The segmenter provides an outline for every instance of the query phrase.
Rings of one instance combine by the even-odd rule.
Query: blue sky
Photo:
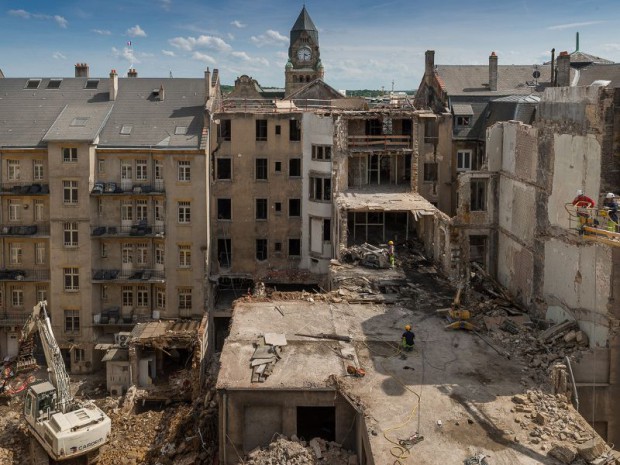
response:
[[[201,77],[206,67],[219,68],[222,84],[232,84],[237,76],[248,74],[265,86],[283,86],[289,32],[304,3],[287,0],[123,0],[89,0],[83,1],[47,0],[0,0],[0,68],[7,77],[53,77],[72,76],[75,62],[88,62],[92,76],[106,76],[113,67],[123,75],[132,63],[141,76]],[[418,0],[307,0],[305,4],[318,30],[326,82],[338,89],[385,88],[416,89],[424,69],[424,50],[435,49],[437,64],[484,64],[492,50],[497,52],[500,64],[535,64],[549,59],[549,49],[573,51],[575,47],[575,32],[580,31],[580,50],[620,62],[620,10],[617,0],[483,0],[422,2]]]

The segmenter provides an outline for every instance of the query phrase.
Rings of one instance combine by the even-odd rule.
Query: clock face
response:
[[[298,50],[297,55],[298,60],[304,62],[310,61],[312,54],[311,50],[307,47],[303,47]]]

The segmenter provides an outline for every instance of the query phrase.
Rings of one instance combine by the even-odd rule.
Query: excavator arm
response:
[[[52,330],[51,322],[47,313],[47,301],[41,301],[33,307],[33,311],[24,325],[21,333],[20,344],[27,344],[33,337],[35,332],[38,331],[40,336],[48,368],[49,380],[56,389],[58,409],[64,413],[68,410],[73,403],[73,398],[70,392],[70,381],[61,352]]]

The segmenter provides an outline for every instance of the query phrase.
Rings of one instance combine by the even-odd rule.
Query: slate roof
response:
[[[612,87],[620,87],[620,64],[592,64],[584,68],[583,68],[578,71],[578,86],[590,86],[594,81],[601,80],[611,81],[609,85]]]
[[[37,89],[26,89],[28,78],[0,78],[0,147],[43,147],[49,140],[92,140],[99,134],[99,146],[122,147],[147,146],[199,148],[202,131],[205,96],[205,79],[120,78],[117,99],[111,103],[109,99],[109,78],[63,78],[58,89],[47,89],[50,78],[42,78]],[[78,117],[87,117],[86,126],[71,126],[71,122]],[[165,97],[162,102],[152,92],[164,85]],[[85,89],[87,81],[98,81],[97,89]],[[119,134],[123,125],[133,126],[128,135]],[[184,135],[177,127],[187,128]]]
[[[65,107],[46,134],[42,139],[44,142],[63,141],[79,141],[92,142],[97,137],[108,118],[114,102],[91,103],[93,104],[80,103],[70,104]]]
[[[45,145],[42,139],[67,105],[74,104],[94,104],[108,101],[108,88],[106,79],[101,80],[97,89],[85,89],[87,78],[64,78],[59,89],[46,89],[50,79],[43,78],[37,89],[25,89],[29,78],[2,78],[0,82],[0,147],[36,147]]]
[[[312,20],[309,15],[304,5],[298,17],[291,30],[290,35],[290,43],[292,44],[299,38],[302,31],[306,31],[313,40],[316,45],[320,44],[319,43],[318,36],[318,31]]]
[[[569,54],[570,58],[570,63],[573,68],[579,69],[583,67],[593,63],[600,64],[613,64],[614,62],[610,60],[586,53],[577,50]],[[549,65],[550,61],[544,63],[545,65]]]
[[[543,91],[545,87],[549,85],[551,69],[542,65],[538,69],[541,74],[537,86],[534,85],[533,70],[532,65],[498,65],[498,76],[497,91],[490,91],[488,87],[489,79],[489,65],[437,65],[436,72],[443,83],[449,96],[462,95],[474,95],[497,96],[521,94],[529,94]]]
[[[199,148],[202,131],[205,97],[205,80],[197,78],[120,78],[117,98],[107,123],[100,135],[99,146],[122,147],[147,146]],[[152,92],[164,85],[164,101],[161,100]],[[120,134],[123,125],[132,126],[130,135]],[[175,134],[177,127],[187,127],[186,134]]]

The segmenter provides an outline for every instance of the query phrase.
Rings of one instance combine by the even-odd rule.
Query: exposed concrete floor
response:
[[[400,462],[421,464],[458,463],[478,453],[487,454],[491,464],[557,464],[540,445],[530,444],[528,434],[516,423],[512,395],[524,393],[530,380],[525,377],[523,361],[515,354],[510,361],[502,357],[472,333],[444,329],[444,322],[435,315],[435,309],[444,306],[451,288],[430,276],[413,274],[414,282],[424,283],[430,295],[418,300],[415,308],[393,305],[370,305],[300,301],[272,302],[239,302],[235,308],[231,333],[222,352],[218,388],[262,390],[295,388],[324,389],[333,385],[328,378],[334,374],[347,394],[363,405],[375,464],[391,464],[395,462],[393,445],[384,435],[393,440],[405,439],[417,431],[426,438],[411,449],[411,455]],[[254,350],[252,344],[266,332],[285,333],[289,343],[269,378],[263,383],[251,383],[250,358]],[[412,323],[417,337],[417,348],[403,360],[398,353],[397,345],[406,323]],[[339,355],[353,348],[360,366],[368,373],[362,378],[346,377],[346,362]],[[352,343],[304,338],[294,333],[333,333],[352,336]],[[433,296],[437,297],[438,305],[433,304]],[[283,315],[275,309],[279,305]]]

